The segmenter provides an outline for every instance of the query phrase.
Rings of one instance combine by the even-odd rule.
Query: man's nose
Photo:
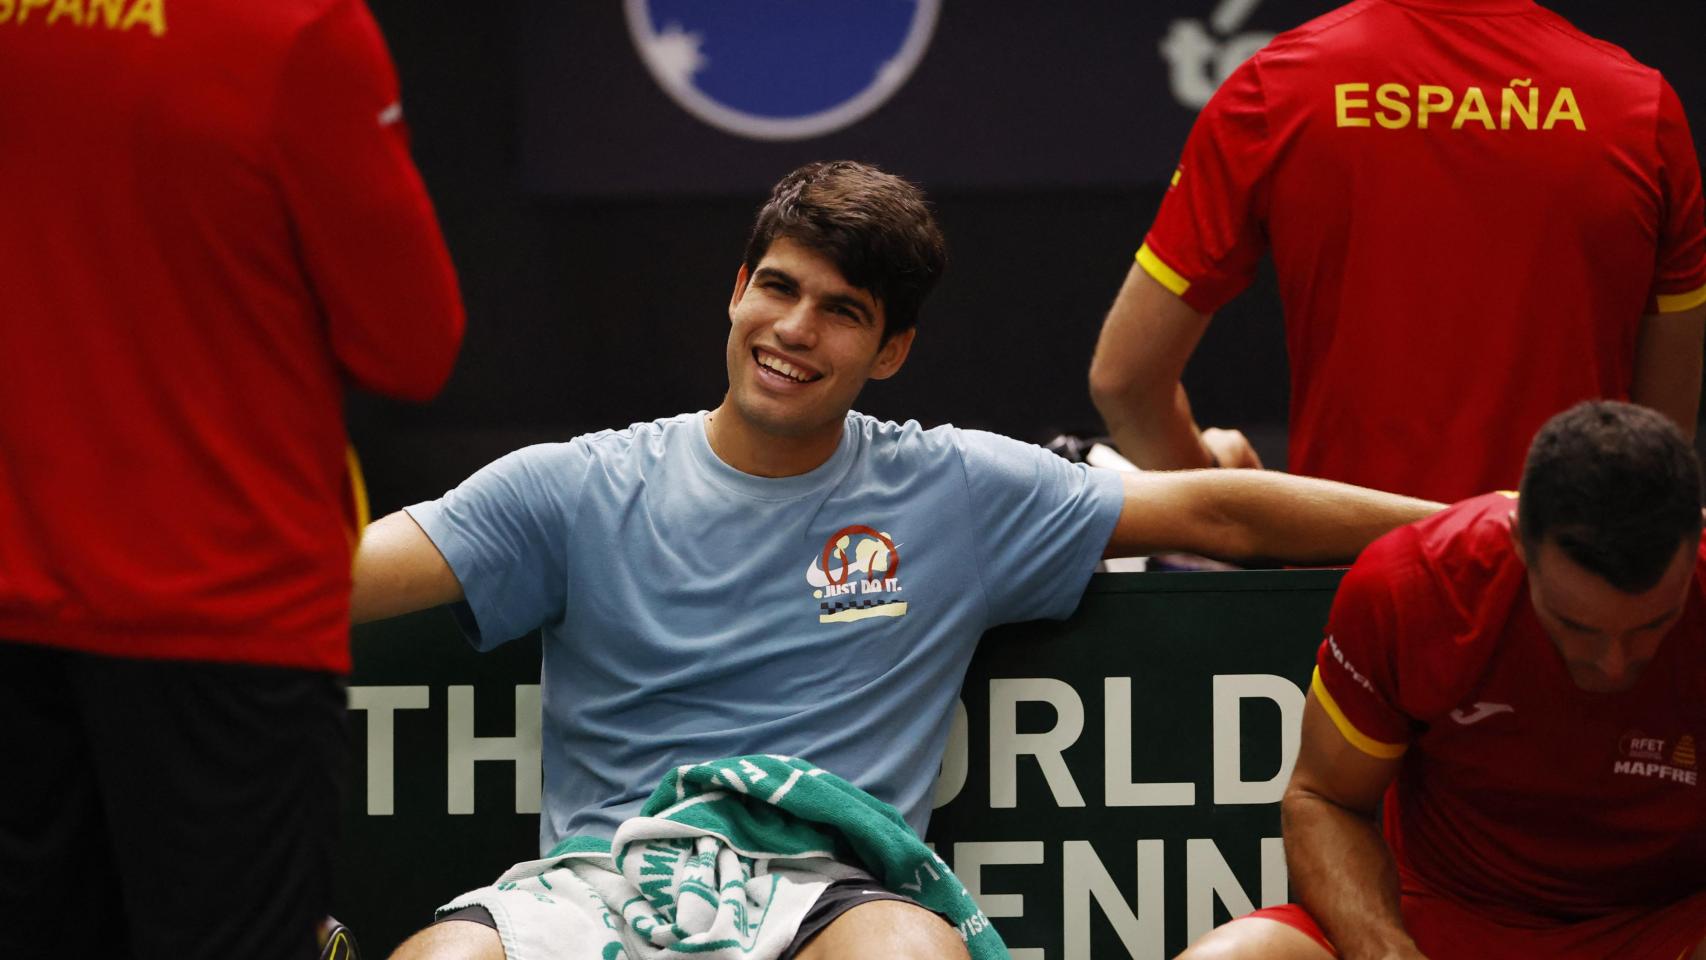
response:
[[[779,338],[790,345],[808,347],[815,344],[817,333],[817,320],[814,311],[809,304],[803,302],[792,305],[773,325]]]
[[[1632,661],[1626,641],[1619,639],[1611,642],[1596,663],[1596,667],[1606,678],[1615,682],[1623,680],[1629,669]]]

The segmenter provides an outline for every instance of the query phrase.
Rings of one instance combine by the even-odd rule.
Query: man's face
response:
[[[1655,655],[1662,640],[1683,612],[1695,566],[1696,544],[1688,541],[1679,547],[1664,575],[1652,589],[1636,594],[1625,593],[1574,562],[1550,537],[1536,550],[1523,550],[1533,607],[1579,689],[1613,693],[1632,687]]]
[[[909,330],[882,342],[885,319],[883,305],[869,291],[851,286],[828,258],[791,240],[778,237],[750,275],[743,264],[730,303],[731,326],[726,355],[732,405],[745,422],[776,437],[804,437],[840,429],[844,417],[867,380],[890,377],[903,364],[915,331]]]

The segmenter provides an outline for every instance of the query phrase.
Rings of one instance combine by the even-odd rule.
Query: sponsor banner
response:
[[[1276,807],[1295,753],[1304,694],[1339,571],[1099,575],[1071,620],[1004,627],[986,636],[970,668],[941,770],[929,841],[966,884],[1020,960],[1171,956],[1218,921],[1288,898]],[[467,647],[448,612],[437,610],[357,629],[350,692],[355,761],[348,794],[336,915],[352,927],[366,950],[381,956],[430,919],[432,909],[536,853],[541,784],[539,645],[534,637],[480,656]],[[809,563],[804,583],[829,618],[841,615],[832,592],[864,572],[882,585],[880,616],[900,616],[906,544],[862,526],[838,532]],[[1679,755],[1679,744],[1665,744],[1666,761]]]
[[[749,193],[766,189],[781,173],[811,159],[850,157],[878,162],[938,189],[1155,185],[1170,176],[1196,113],[1228,74],[1275,35],[1339,5],[1328,0],[1066,0],[1048,5],[947,3],[942,0],[721,0],[624,0],[620,4],[524,0],[520,43],[522,185],[532,192],[581,197]],[[1655,6],[1653,16],[1633,19],[1589,0],[1557,0],[1546,4],[1589,32],[1623,46],[1670,77],[1694,119],[1697,142],[1706,126],[1706,75],[1689,39],[1706,33],[1706,5],[1678,2]],[[1572,115],[1551,90],[1538,116],[1565,123]],[[1514,98],[1526,109],[1528,92],[1500,91],[1507,78],[1489,78],[1483,96]],[[1363,93],[1340,91],[1353,121]],[[1477,111],[1498,119],[1503,103],[1489,101]],[[1414,115],[1426,119],[1418,94]]]

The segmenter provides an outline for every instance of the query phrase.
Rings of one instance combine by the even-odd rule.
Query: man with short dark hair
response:
[[[1706,796],[1702,793],[1699,742],[1706,737],[1706,551],[1702,548],[1701,475],[1694,453],[1666,417],[1633,404],[1582,403],[1548,422],[1531,445],[1518,498],[1496,493],[1473,499],[1382,538],[1363,553],[1338,590],[1305,712],[1300,755],[1281,807],[1295,905],[1263,910],[1211,932],[1183,956],[1194,960],[1228,959],[1547,957],[1553,960],[1699,960],[1706,957]],[[1384,796],[1384,842],[1376,817]]]
[[[582,840],[608,841],[677,765],[745,755],[780,754],[808,760],[893,806],[921,836],[957,693],[977,639],[994,624],[1070,615],[1104,549],[1130,553],[1165,547],[1221,556],[1284,556],[1307,562],[1351,555],[1388,528],[1433,511],[1436,505],[1333,484],[1246,470],[1127,477],[1067,462],[1037,447],[986,433],[879,421],[849,409],[863,384],[898,372],[916,335],[915,312],[946,264],[941,235],[918,189],[861,163],[808,164],[782,179],[761,211],[729,304],[728,392],[717,408],[519,450],[491,464],[445,496],[374,523],[363,540],[355,570],[355,617],[374,618],[451,602],[475,645],[484,649],[544,627],[544,796],[540,848],[564,856]],[[571,936],[562,913],[586,900],[566,875],[535,889],[505,881],[457,899],[451,915],[404,944],[398,956],[593,958],[612,932],[596,923]],[[896,890],[860,877],[824,887],[779,956],[811,959],[965,957],[956,929]]]

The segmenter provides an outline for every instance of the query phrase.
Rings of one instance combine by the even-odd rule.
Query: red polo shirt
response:
[[[402,397],[427,398],[448,376],[464,323],[454,276],[425,191],[409,157],[393,69],[375,25],[360,1],[69,0],[49,4],[0,3],[0,579],[0,638],[114,655],[236,661],[333,670],[348,669],[347,610],[354,516],[341,407],[345,381]]]
[[[1528,440],[1548,417],[1585,398],[1628,399],[1638,324],[1643,314],[1684,310],[1706,301],[1706,226],[1699,166],[1680,103],[1661,75],[1526,0],[1358,0],[1276,39],[1228,78],[1199,120],[1139,260],[1151,274],[1201,312],[1215,312],[1248,284],[1263,251],[1272,248],[1285,312],[1292,378],[1290,469],[1299,472],[1449,501],[1517,485]]]
[[[1533,609],[1509,532],[1516,499],[1493,493],[1464,502],[1380,539],[1366,550],[1342,583],[1335,600],[1313,687],[1317,700],[1348,740],[1370,755],[1403,759],[1386,804],[1386,835],[1406,884],[1473,907],[1475,915],[1516,929],[1582,921],[1623,910],[1653,909],[1706,891],[1706,802],[1702,750],[1706,743],[1706,550],[1704,546],[1684,613],[1633,687],[1617,694],[1579,690]]]

